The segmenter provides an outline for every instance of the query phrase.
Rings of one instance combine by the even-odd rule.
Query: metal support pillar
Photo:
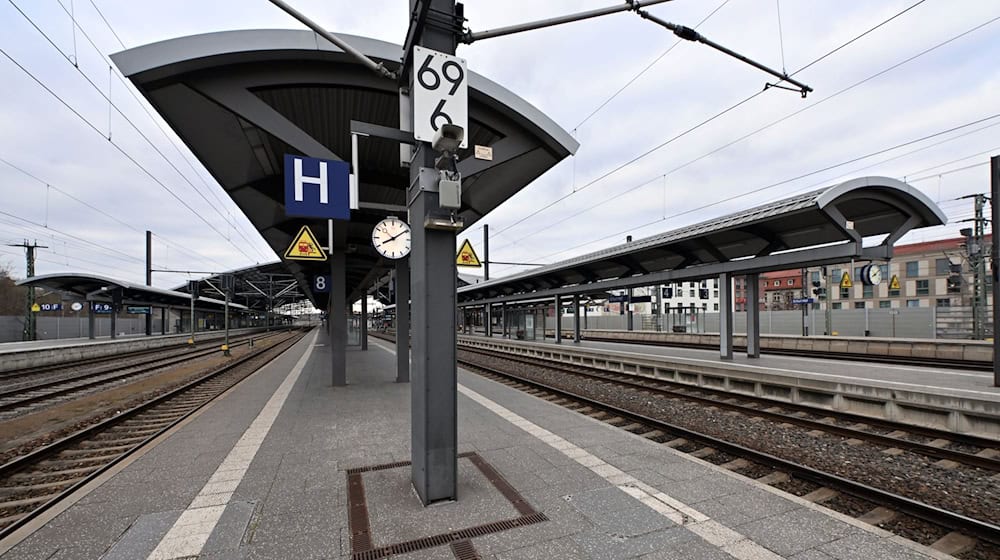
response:
[[[633,288],[628,288],[627,293],[627,331],[634,331],[632,300],[633,294]]]
[[[745,278],[746,291],[747,329],[746,333],[747,347],[747,358],[759,358],[760,354],[760,317],[758,300],[759,300],[759,274],[748,274]]]
[[[363,294],[361,300],[361,310],[360,333],[360,346],[362,351],[366,351],[368,348],[368,332],[367,325],[368,323],[367,294]]]
[[[117,288],[112,290],[111,319],[110,317],[111,326],[111,339],[117,339],[117,316],[122,303],[123,296],[121,288]]]
[[[557,344],[561,343],[562,339],[562,321],[561,296],[556,295],[554,299],[555,321],[555,328],[554,339]]]
[[[580,325],[580,315],[579,311],[580,307],[580,296],[576,293],[573,297],[573,310],[574,332],[574,343],[579,344],[581,336]]]
[[[152,232],[146,229],[146,286],[152,286]],[[150,306],[150,313],[145,316],[145,336],[151,336],[153,319],[152,314],[152,306]]]
[[[410,381],[410,277],[409,258],[398,260],[396,266],[395,296],[396,306],[396,340],[397,374],[396,382],[404,383]]]
[[[728,273],[724,273],[719,276],[720,308],[720,358],[730,361],[733,357],[733,325],[732,296],[731,275]]]
[[[584,323],[583,327],[585,331],[589,328],[588,321],[588,306],[584,306],[584,315],[583,313]]]
[[[87,303],[89,303],[88,315],[88,339],[96,339],[96,323],[95,302],[91,301]]]
[[[161,312],[161,328],[160,335],[167,335],[167,318],[170,313],[170,309],[171,308],[167,307],[160,308]]]
[[[330,273],[331,281],[329,301],[328,322],[330,336],[331,360],[331,377],[333,386],[347,386],[346,365],[347,330],[348,312],[346,286],[346,246],[347,224],[337,220],[331,220],[330,224],[333,229],[333,245],[330,252]]]
[[[994,377],[994,386],[1000,387],[1000,363],[994,358],[1000,354],[1000,307],[1000,238],[998,234],[1000,230],[1000,156],[992,156],[991,161],[991,213],[992,219],[991,224],[992,238],[991,245],[992,311],[994,363],[993,369]]]
[[[406,196],[412,230],[411,261],[412,310],[411,477],[414,489],[424,505],[457,499],[457,373],[456,350],[457,339],[455,319],[457,273],[455,259],[456,229],[429,229],[425,224],[450,217],[450,212],[440,207],[437,186],[439,174],[435,169],[435,154],[428,142],[418,142],[410,165],[410,185]],[[415,44],[448,54],[455,54],[456,33],[461,21],[456,15],[455,0],[422,0],[434,17],[426,19]],[[415,13],[418,0],[410,0],[410,13]],[[409,72],[410,90],[417,76]]]
[[[658,285],[655,287],[656,293],[655,295],[656,299],[655,324],[656,331],[662,331],[661,319],[663,314],[662,301],[662,285]]]
[[[501,338],[509,338],[508,319],[507,304],[502,302],[501,307]]]
[[[492,319],[492,304],[487,304],[485,308],[485,333],[486,337],[490,338],[493,336]]]

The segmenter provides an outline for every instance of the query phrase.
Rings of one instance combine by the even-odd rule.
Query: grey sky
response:
[[[772,89],[600,180],[594,180],[761,90],[769,76],[696,43],[680,43],[588,121],[586,117],[676,41],[668,31],[628,13],[459,47],[471,68],[524,97],[577,137],[582,149],[488,216],[493,261],[548,263],[621,242],[627,234],[644,237],[864,174],[905,178],[942,205],[952,224],[908,236],[903,242],[954,236],[972,212],[972,202],[953,198],[988,190],[988,157],[1000,153],[1000,21],[1000,3],[971,0],[927,0],[890,23],[796,75],[816,90],[805,101],[793,92]],[[84,271],[143,281],[144,229],[153,230],[155,265],[176,270],[224,270],[277,258],[195,159],[108,66],[106,55],[123,49],[88,0],[15,0],[0,4],[0,102],[0,158],[39,178],[41,182],[0,161],[0,239],[4,244],[36,239],[51,248],[40,251],[37,273]],[[710,38],[773,67],[795,71],[917,1],[864,2],[769,0],[679,0],[649,9],[666,20],[693,26],[721,6],[698,30]],[[302,27],[265,0],[174,1],[94,0],[127,48],[184,35],[231,29]],[[406,27],[407,1],[292,0],[293,5],[333,30],[401,43]],[[465,4],[470,29],[479,30],[615,3],[611,0],[495,1],[471,0]],[[23,276],[23,250],[2,246],[0,260]],[[187,276],[157,272],[153,284],[171,288]],[[931,135],[928,139],[844,165],[838,164]],[[16,61],[68,104],[79,117],[11,61]],[[482,230],[474,225],[467,235],[481,252]],[[568,194],[566,198],[517,225],[517,220]],[[494,265],[492,277],[523,269]],[[981,28],[924,54],[920,53],[983,24]],[[781,122],[719,150],[739,138],[785,117]],[[69,12],[74,12],[79,25],[74,34]],[[778,4],[783,34],[778,33]]]

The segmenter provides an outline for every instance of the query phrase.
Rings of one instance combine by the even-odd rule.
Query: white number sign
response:
[[[452,124],[462,127],[466,132],[461,147],[465,149],[468,145],[468,85],[466,63],[464,59],[415,45],[413,58],[414,137],[421,141],[431,142],[436,131],[444,124]]]

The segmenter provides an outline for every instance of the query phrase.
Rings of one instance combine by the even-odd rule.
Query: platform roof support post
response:
[[[992,290],[992,309],[994,364],[993,368],[994,378],[994,386],[1000,387],[1000,363],[995,359],[1000,352],[1000,333],[998,329],[1000,325],[1000,265],[1000,238],[998,234],[1000,230],[1000,156],[992,156],[991,161],[991,215],[992,221],[991,258],[990,262],[991,266]]]
[[[362,351],[366,351],[368,348],[368,331],[367,327],[368,319],[368,313],[367,304],[368,294],[363,294],[361,298],[361,310],[360,333],[360,346]]]
[[[457,415],[456,308],[457,304],[456,229],[430,229],[424,224],[451,214],[440,206],[437,185],[440,174],[435,168],[435,154],[428,142],[417,142],[410,166],[410,181],[407,200],[412,232],[411,262],[412,314],[411,460],[411,482],[424,505],[457,499]],[[457,42],[456,30],[461,24],[456,15],[455,0],[424,0],[435,17],[426,19],[414,44],[448,54],[454,54]],[[410,0],[410,13],[414,13],[418,0]],[[410,71],[410,91],[416,76]],[[414,20],[411,31],[418,28]]]
[[[146,286],[152,286],[152,232],[146,229]],[[153,319],[152,312],[152,306],[150,306],[150,313],[145,316],[145,336],[151,336]]]
[[[747,325],[746,334],[747,358],[760,358],[760,317],[758,300],[759,300],[759,274],[749,274],[745,276],[746,294],[746,310]]]
[[[720,358],[730,361],[733,357],[733,323],[731,273],[724,273],[719,275],[720,311],[719,309],[720,326]]]
[[[574,344],[579,344],[580,340],[580,298],[579,294],[574,294],[572,297],[573,302]]]
[[[161,327],[160,334],[165,335],[167,334],[166,330],[167,324],[167,318],[170,312],[169,306],[160,308]]]
[[[556,295],[554,299],[555,330],[554,339],[557,344],[561,343],[562,339],[562,301],[560,295]]]
[[[492,337],[493,333],[492,326],[492,304],[487,304],[485,308],[485,335],[488,337]]]
[[[588,329],[588,306],[585,305],[583,311],[583,320],[584,324],[583,326],[584,330]]]
[[[96,323],[95,304],[94,300],[89,302],[88,317],[88,339],[95,339],[96,335]]]
[[[347,332],[348,312],[346,286],[346,236],[347,225],[339,220],[331,220],[333,231],[333,245],[330,252],[330,277],[331,277],[329,302],[328,325],[330,336],[332,386],[347,386],[346,365],[346,350],[348,339]]]
[[[627,331],[634,331],[633,315],[632,302],[633,292],[633,288],[628,288],[627,293],[627,300],[626,304],[627,308]]]
[[[395,269],[395,280],[396,324],[395,328],[396,340],[397,374],[396,382],[405,383],[410,381],[410,266],[409,257],[397,261]]]
[[[501,338],[509,338],[508,321],[508,312],[506,303],[501,303]]]

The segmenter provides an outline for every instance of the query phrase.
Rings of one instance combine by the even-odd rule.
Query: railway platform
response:
[[[348,386],[332,387],[326,338],[313,333],[212,405],[163,436],[156,446],[109,471],[74,501],[37,519],[0,546],[3,559],[264,558],[427,558],[761,559],[946,558],[942,554],[565,408],[468,372],[459,371],[459,501],[423,508],[409,485],[409,384],[396,383],[393,345],[373,339],[367,351],[348,348]]]

